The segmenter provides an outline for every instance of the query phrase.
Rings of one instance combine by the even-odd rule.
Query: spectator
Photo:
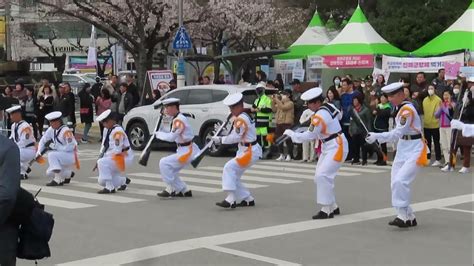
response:
[[[285,85],[283,80],[282,78],[282,74],[278,73],[276,76],[276,78],[274,82],[276,89],[277,87],[280,91],[284,90],[284,85]]]
[[[92,85],[91,94],[93,95],[94,99],[97,99],[100,95],[101,90],[103,86],[103,82],[102,84],[101,79],[98,75],[95,80],[96,82]]]
[[[152,90],[152,95],[151,97],[147,97],[147,99],[145,101],[145,105],[149,105],[154,103],[157,100],[161,98],[161,94],[158,88],[156,88]]]
[[[202,76],[198,77],[198,85],[204,85],[204,80]]]
[[[307,162],[314,162],[316,159],[316,154],[315,150],[316,140],[311,140],[313,141],[303,142],[302,145],[302,163]],[[309,108],[304,111],[303,112],[298,122],[302,125],[310,124],[310,120],[312,116],[313,116],[315,112],[310,110]]]
[[[27,88],[26,91],[26,97],[24,101],[20,101],[20,105],[22,106],[22,110],[24,115],[24,120],[28,123],[32,125],[33,129],[33,134],[36,140],[37,138],[38,140],[38,134],[37,117],[38,109],[37,100],[35,96],[34,95],[34,89],[32,88]]]
[[[468,101],[465,105],[463,112],[461,116],[461,122],[468,124],[474,124],[474,79],[471,77],[466,89],[469,89],[467,100]],[[470,168],[471,150],[474,143],[474,138],[463,137],[462,134],[458,134],[458,138],[457,140],[458,144],[462,146],[463,160],[463,166],[459,172],[460,173],[465,174],[470,172]]]
[[[224,74],[220,74],[218,80],[217,78],[214,82],[214,84],[226,84],[225,79],[225,78]]]
[[[133,99],[133,105],[134,107],[138,105],[140,100],[140,98],[137,86],[135,85],[134,78],[132,74],[127,74],[126,77],[126,81],[128,88],[128,92],[132,95]]]
[[[172,79],[169,83],[169,88],[170,88],[168,92],[171,91],[175,90],[177,88],[177,84],[175,79]]]
[[[460,92],[461,92],[461,84],[457,82],[456,81],[453,85],[453,89],[452,90],[453,94],[452,96],[452,100],[457,103],[461,101],[462,101],[462,96]]]
[[[133,97],[128,91],[128,87],[126,83],[122,83],[120,86],[120,91],[121,95],[120,100],[118,105],[119,123],[120,125],[123,120],[123,118],[133,107]]]
[[[68,119],[69,123],[67,124],[68,126],[69,127],[73,129],[73,133],[75,131],[76,123],[76,117],[75,113],[76,107],[76,98],[73,92],[72,91],[70,84],[67,82],[64,83],[65,88],[65,92],[67,95],[69,99],[69,101],[68,99],[69,105],[67,109],[68,111]]]
[[[54,85],[50,84],[48,79],[47,78],[43,78],[41,81],[41,85],[39,89],[38,88],[37,96],[36,94],[38,101],[40,98],[40,97],[44,95],[44,89],[45,87],[49,87],[51,91],[51,95],[52,95],[56,98],[57,98],[57,94]]]
[[[301,116],[303,112],[305,103],[302,99],[301,101],[301,96],[303,92],[303,89],[299,80],[295,79],[289,84],[292,85],[292,100],[294,104],[294,113],[295,111],[294,118],[301,117]]]
[[[273,81],[272,80],[268,80],[265,85],[266,88],[269,89],[276,89]]]
[[[24,84],[21,82],[16,82],[15,85],[15,90],[13,90],[12,95],[12,96],[20,101],[25,101],[27,96],[26,97],[26,92]]]
[[[70,100],[67,94],[66,95],[65,84],[63,83],[59,85],[59,97],[57,103],[56,101],[55,109],[56,111],[60,111],[62,113],[62,117],[63,123],[64,124],[66,125],[69,120],[69,110]]]
[[[91,86],[89,83],[85,83],[82,89],[79,93],[80,107],[80,113],[81,123],[85,123],[84,128],[83,135],[81,139],[81,143],[86,144],[88,143],[89,136],[88,135],[90,130],[92,126],[93,118],[93,113],[94,97],[91,93]]]
[[[420,107],[421,105],[418,101],[418,92],[414,92],[412,93],[409,87],[404,87],[405,101],[408,101],[412,103],[417,111],[418,114],[421,114],[422,112]],[[415,96],[415,98],[411,98],[414,96]]]
[[[349,130],[351,113],[350,111],[352,107],[354,94],[352,81],[348,79],[342,79],[342,90],[343,94],[341,96],[341,104],[343,116],[341,120],[342,132],[344,133],[349,144],[349,150],[346,161],[352,160],[354,156],[353,151],[354,149],[352,139],[350,133],[349,135]]]
[[[9,87],[7,86],[4,91],[3,98],[3,103],[5,110],[13,106],[14,105],[19,105],[19,101],[18,99],[13,97],[13,90]],[[5,123],[4,121],[4,125],[6,124],[7,129],[11,128],[11,122],[9,118],[8,117]]]
[[[435,89],[434,85],[428,85],[428,95],[423,101],[423,109],[424,117],[423,121],[424,129],[424,133],[428,146],[431,150],[431,145],[434,141],[436,161],[431,166],[441,166],[441,157],[440,134],[440,130],[439,119],[436,118],[435,115],[436,110],[438,109],[442,102],[440,98],[435,94]],[[432,159],[431,158],[431,152],[428,155],[428,160]]]
[[[43,129],[45,122],[47,123],[49,122],[45,119],[45,115],[53,111],[54,111],[54,109],[55,97],[53,96],[51,87],[47,86],[43,86],[43,95],[39,97],[39,101],[38,122],[38,130],[40,135],[44,134],[43,133]]]
[[[360,155],[362,152],[362,165],[367,165],[367,157],[368,153],[367,146],[365,142],[365,138],[367,134],[364,125],[371,132],[372,116],[368,108],[364,104],[364,99],[363,94],[357,93],[353,98],[353,104],[349,111],[351,114],[349,133],[351,136],[353,144],[353,159],[351,164],[356,165],[360,164]],[[356,118],[354,114],[356,111],[362,120],[363,126],[358,118]]]
[[[364,99],[365,99],[364,104],[372,111],[376,110],[377,106],[379,102],[379,95],[378,97],[375,89],[372,84],[372,80],[367,78],[366,78],[362,84],[361,85],[363,89]]]
[[[283,91],[284,90],[284,86],[282,85],[278,79],[275,79],[273,82],[274,87],[280,91]]]
[[[426,76],[424,72],[418,72],[416,76],[416,78],[415,83],[412,84],[410,88],[410,90],[412,93],[416,92],[419,94],[421,94],[420,101],[423,101],[424,97],[428,96],[427,95],[427,87],[428,85],[426,81]]]
[[[382,93],[381,88],[385,86],[385,79],[384,75],[380,74],[378,76],[377,74],[376,83],[375,82],[374,87],[376,91],[377,95],[381,95]]]
[[[341,81],[341,77],[339,76],[334,76],[333,79],[333,84],[328,88],[331,89],[336,89],[339,95],[342,95]]]
[[[341,100],[338,92],[336,88],[334,87],[330,87],[327,92],[326,95],[326,102],[329,103],[333,104],[337,109],[341,110]]]
[[[256,83],[262,82],[266,82],[267,80],[267,76],[265,72],[260,70],[256,72]]]
[[[373,111],[373,114],[375,117],[373,125],[374,125],[374,131],[378,133],[387,132],[389,131],[389,120],[391,116],[391,106],[386,96],[382,95],[380,98],[380,102],[377,106],[376,110]],[[387,165],[387,163],[383,158],[382,154],[378,153],[377,160],[375,164],[380,166]],[[381,145],[382,152],[386,155],[388,154],[387,146],[386,142]]]
[[[435,113],[435,117],[439,119],[440,125],[440,141],[443,154],[445,162],[445,165],[442,169],[442,171],[446,171],[450,170],[449,159],[450,150],[451,144],[451,128],[450,123],[453,117],[455,108],[456,108],[456,103],[452,99],[451,92],[447,90],[443,94],[443,100]]]
[[[442,68],[438,70],[438,74],[436,78],[434,80],[433,78],[432,85],[434,86],[436,95],[441,98],[445,90],[449,89],[449,87],[446,80],[445,79],[445,70],[446,69]]]
[[[294,104],[291,99],[291,93],[287,91],[283,91],[280,95],[274,94],[272,96],[272,109],[275,114],[276,120],[276,125],[275,138],[281,137],[286,129],[292,129],[294,122]],[[277,159],[279,161],[285,160],[286,161],[291,161],[291,152],[293,149],[291,138],[288,138],[283,145],[278,146],[280,155]],[[284,149],[285,143],[286,145],[287,150]]]
[[[108,90],[106,89],[102,89],[101,91],[101,95],[96,99],[95,103],[97,107],[96,112],[97,117],[105,111],[111,108],[112,103],[110,94]],[[103,136],[103,131],[104,127],[103,127],[102,123],[99,123],[101,136],[101,141]]]
[[[356,91],[360,92],[362,95],[364,92],[362,86],[362,79],[360,78],[355,78],[353,81],[353,90]]]
[[[109,81],[105,83],[105,84],[103,88],[108,89],[110,94],[112,102],[112,105],[110,109],[115,112],[117,111],[118,106],[117,106],[120,96],[120,94],[118,90],[119,85],[118,84],[118,76],[114,75],[110,75],[112,76],[109,76]]]
[[[16,144],[0,134],[0,265],[16,265],[16,259],[18,240],[18,225],[9,219],[15,206],[18,192],[20,188],[20,157],[19,150]]]
[[[201,85],[210,85],[211,81],[210,83],[210,77],[208,76],[204,76],[203,79],[203,84]]]

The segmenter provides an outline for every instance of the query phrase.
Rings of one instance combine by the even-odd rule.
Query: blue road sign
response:
[[[174,39],[173,44],[173,49],[178,50],[184,50],[191,49],[192,47],[192,43],[188,33],[186,31],[184,27],[180,27],[177,32]]]

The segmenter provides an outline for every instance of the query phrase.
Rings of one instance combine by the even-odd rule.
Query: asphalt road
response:
[[[172,151],[156,151],[152,153],[148,168],[135,163],[126,173],[132,180],[128,190],[112,195],[100,195],[96,193],[100,188],[97,183],[97,172],[91,172],[98,154],[99,144],[79,145],[81,166],[71,184],[56,189],[42,186],[49,181],[45,176],[46,166],[35,165],[29,179],[21,184],[32,192],[42,187],[39,199],[54,216],[56,222],[51,243],[52,258],[39,261],[40,265],[62,264],[91,265],[117,264],[140,265],[379,265],[473,265],[473,174],[443,173],[438,168],[428,167],[423,169],[413,184],[413,200],[419,226],[407,230],[388,226],[387,222],[395,217],[390,202],[390,167],[344,165],[336,179],[337,198],[342,214],[333,219],[316,221],[310,219],[319,209],[315,204],[314,164],[291,162],[261,161],[247,172],[244,179],[256,199],[256,206],[231,210],[222,209],[214,205],[225,197],[220,185],[220,178],[223,166],[229,158],[205,158],[198,169],[187,168],[181,175],[193,191],[194,198],[163,200],[154,195],[164,187],[159,175],[158,160]],[[32,265],[31,261],[19,261],[18,265]]]

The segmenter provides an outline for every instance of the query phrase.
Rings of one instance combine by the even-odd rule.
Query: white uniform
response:
[[[35,146],[36,142],[35,138],[33,135],[33,129],[31,125],[24,121],[20,121],[20,122],[12,124],[11,129],[11,134],[10,138],[16,143],[20,151],[20,165],[21,175],[25,175],[29,167],[29,163],[35,158],[36,150]]]
[[[474,124],[464,124],[463,127],[462,131],[462,135],[465,137],[474,137]]]
[[[110,191],[118,188],[126,183],[126,178],[123,174],[126,168],[130,166],[133,162],[134,153],[130,149],[130,144],[127,136],[122,127],[116,124],[113,128],[109,129],[104,128],[103,135],[104,136],[101,148],[102,153],[105,149],[104,156],[97,161],[97,166],[99,173],[98,183]]]
[[[64,125],[56,130],[51,127],[48,128],[39,142],[38,150],[42,151],[47,141],[53,141],[50,146],[52,150],[48,152],[48,160],[49,166],[46,173],[50,177],[58,184],[62,183],[65,179],[70,177],[74,166],[79,170],[79,162],[77,156],[77,143],[74,137],[74,135],[71,129]],[[59,171],[59,173],[54,173],[54,171]]]
[[[339,120],[342,118],[342,113],[338,111],[332,115],[327,109],[321,108],[311,118],[311,125],[307,131],[300,133],[294,133],[290,135],[294,143],[299,143],[316,140],[320,140],[323,142],[322,147],[322,152],[316,166],[315,178],[317,203],[323,205],[322,211],[330,215],[337,207],[334,190],[334,182],[337,172],[346,158],[348,153],[348,143],[346,138],[341,132],[341,128]]]
[[[155,135],[158,139],[169,142],[175,142],[178,146],[175,154],[162,158],[159,163],[160,172],[164,181],[167,185],[167,191],[171,194],[172,192],[179,193],[188,191],[186,184],[181,180],[178,174],[180,170],[190,163],[199,151],[199,147],[194,143],[192,141],[194,137],[193,130],[187,118],[183,114],[179,113],[172,121],[172,127],[170,133],[159,131],[155,132]]]
[[[411,198],[410,185],[421,167],[427,165],[427,159],[428,147],[421,137],[422,127],[421,120],[414,106],[409,102],[403,102],[399,110],[395,119],[396,125],[393,131],[381,133],[369,133],[381,143],[394,142],[398,140],[397,151],[392,167],[391,176],[392,205],[397,211],[397,217],[404,221],[416,219],[410,206]],[[416,140],[409,136],[418,136]]]
[[[257,138],[255,124],[247,113],[241,113],[234,121],[231,133],[227,136],[222,137],[222,144],[232,144],[239,143],[236,157],[226,163],[223,170],[222,185],[223,190],[230,193],[226,200],[227,202],[232,203],[236,201],[239,203],[244,200],[248,202],[254,200],[249,191],[241,182],[241,178],[244,172],[257,161],[262,155],[262,147],[256,142]]]

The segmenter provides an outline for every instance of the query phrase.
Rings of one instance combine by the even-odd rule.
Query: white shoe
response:
[[[470,171],[470,169],[466,167],[462,167],[459,172],[459,173],[464,174],[471,172]]]
[[[278,161],[282,161],[284,158],[283,154],[282,154],[275,160]]]
[[[441,171],[446,172],[452,172],[453,171],[453,167],[452,169],[448,163],[447,165],[442,168],[441,167]]]
[[[442,165],[440,161],[439,162],[438,160],[434,162],[431,166],[436,167],[438,167]]]
[[[90,143],[86,140],[81,139],[80,142],[83,144],[87,144]]]
[[[289,155],[287,155],[285,161],[288,161],[286,162],[291,161],[291,156]]]

